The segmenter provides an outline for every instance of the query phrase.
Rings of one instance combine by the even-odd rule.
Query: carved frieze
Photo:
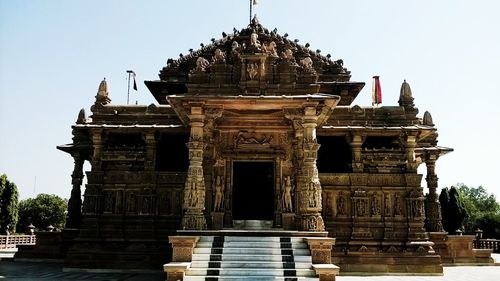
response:
[[[327,185],[338,186],[348,186],[350,183],[350,179],[349,174],[320,174],[319,177],[320,177],[320,181],[323,186]]]

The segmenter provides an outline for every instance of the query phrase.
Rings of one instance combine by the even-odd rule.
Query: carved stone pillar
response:
[[[406,151],[407,157],[407,168],[406,166],[407,172],[416,172],[418,167],[418,165],[415,159],[416,138],[416,134],[415,136],[414,133],[407,133],[405,140]]]
[[[94,131],[92,135],[93,151],[91,165],[92,163],[92,171],[100,171],[101,169],[101,160],[103,148],[102,132],[103,131],[99,130],[98,131]]]
[[[354,132],[351,136],[350,140],[350,144],[352,152],[352,172],[355,173],[362,173],[364,168],[362,159],[362,155],[363,136],[359,134],[355,133]]]
[[[156,163],[156,156],[155,154],[157,142],[154,132],[148,132],[145,134],[146,148],[146,160],[144,166],[145,164],[145,170],[150,171],[154,171]]]
[[[299,205],[297,208],[298,227],[302,230],[311,231],[325,231],[324,220],[321,215],[322,207],[322,190],[316,165],[317,157],[317,153],[320,146],[317,142],[316,133],[317,119],[316,106],[305,106],[304,113],[302,120],[302,136],[298,135],[300,139],[298,148],[302,150],[302,164],[297,176],[297,193]]]
[[[207,228],[206,220],[204,215],[205,203],[205,184],[202,163],[203,163],[204,135],[204,121],[205,117],[203,111],[202,104],[192,104],[190,110],[189,118],[191,129],[190,139],[187,145],[189,152],[189,162],[188,175],[186,180],[184,194],[184,214],[182,220],[182,225],[183,229],[188,229],[201,230]]]
[[[441,208],[436,190],[438,186],[438,178],[435,172],[435,164],[438,157],[435,155],[427,154],[424,160],[426,164],[427,170],[427,174],[426,178],[427,184],[429,191],[428,195],[426,199],[426,230],[430,232],[440,232],[444,231],[443,228],[442,223]]]
[[[82,158],[79,152],[73,152],[72,156],[74,160],[74,169],[72,175],[72,187],[71,194],[70,198],[68,202],[68,210],[65,228],[78,228],[81,226],[82,216],[82,209],[81,188],[83,177],[84,177],[83,170],[84,159]]]

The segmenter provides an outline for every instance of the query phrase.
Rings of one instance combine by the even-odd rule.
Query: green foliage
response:
[[[484,231],[483,236],[489,238],[498,237],[500,234],[500,230],[498,226],[500,223],[500,205],[493,194],[489,194],[485,188],[481,186],[477,187],[470,187],[463,184],[457,184],[457,187],[464,199],[464,205],[470,217],[465,221],[465,228],[466,232],[472,234],[478,228]],[[497,228],[495,233],[495,228]]]
[[[40,194],[35,198],[29,198],[20,202],[19,209],[19,213],[20,219],[18,227],[18,232],[24,232],[27,226],[31,223],[39,230],[45,230],[50,225],[54,226],[57,229],[62,229],[65,223],[67,206],[67,200],[61,198],[56,195]]]
[[[0,177],[0,229],[2,233],[5,233],[8,228],[9,232],[15,229],[18,221],[18,197],[19,197],[16,185],[8,180],[6,175],[2,174]]]
[[[448,188],[443,188],[439,196],[439,200],[441,207],[443,228],[447,231],[450,229],[450,222],[449,224],[450,219],[448,213],[448,207],[450,199],[449,198],[449,192]]]

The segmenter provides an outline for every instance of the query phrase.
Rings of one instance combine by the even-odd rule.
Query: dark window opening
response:
[[[156,170],[161,171],[183,172],[187,172],[189,166],[188,149],[186,145],[189,139],[189,136],[184,134],[179,135],[169,134],[163,134],[160,138],[158,143],[158,147],[156,157]]]
[[[321,145],[318,154],[317,165],[319,173],[347,173],[352,171],[351,167],[352,163],[352,154],[350,145],[347,142],[345,136],[318,136],[318,143]]]
[[[138,133],[110,133],[107,138],[106,143],[106,148],[110,150],[133,149],[141,150],[145,148],[145,142],[142,136],[142,134]]]
[[[398,137],[375,136],[368,136],[364,142],[362,148],[365,149],[400,149],[401,145]]]

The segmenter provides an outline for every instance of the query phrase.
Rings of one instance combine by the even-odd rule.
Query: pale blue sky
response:
[[[102,77],[107,78],[113,104],[125,104],[127,87],[126,69],[134,69],[137,74],[139,91],[131,93],[131,100],[143,104],[156,103],[141,81],[158,79],[158,72],[170,57],[175,57],[191,48],[197,49],[201,42],[208,44],[211,37],[220,38],[222,30],[230,34],[234,26],[239,30],[248,24],[248,0],[178,1],[87,0],[82,1],[43,0],[0,0],[0,173],[5,173],[18,185],[22,199],[38,193],[52,193],[69,198],[73,164],[70,156],[55,149],[57,145],[71,142],[71,128],[81,107],[89,110]],[[500,197],[500,186],[498,182],[500,151],[498,146],[500,114],[499,68],[500,64],[500,1],[418,0],[339,1],[329,0],[261,0],[255,11],[263,25],[299,39],[302,44],[309,42],[312,48],[344,60],[344,64],[352,73],[352,80],[366,82],[365,87],[353,104],[370,106],[370,78],[380,74],[383,94],[383,105],[396,105],[403,78],[410,83],[421,117],[426,109],[431,112],[439,131],[439,145],[451,147],[456,151],[438,160],[437,171],[441,187],[460,182],[473,186],[482,185]]]

